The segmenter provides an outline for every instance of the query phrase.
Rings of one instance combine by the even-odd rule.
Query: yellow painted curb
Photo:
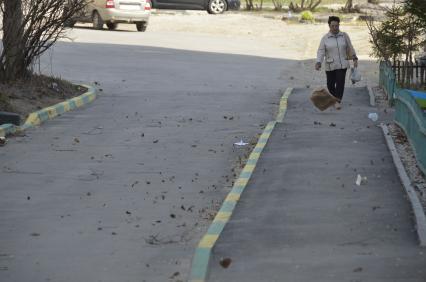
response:
[[[206,234],[204,235],[196,248],[192,263],[189,282],[204,282],[207,277],[211,252],[222,231],[232,215],[233,211],[249,181],[263,150],[269,139],[276,124],[283,121],[287,108],[287,101],[292,92],[293,88],[287,88],[282,97],[280,103],[278,114],[275,121],[269,122],[260,136],[258,142],[249,157],[248,162],[243,169],[239,177],[235,183],[232,190],[226,197],[221,208],[215,217]]]

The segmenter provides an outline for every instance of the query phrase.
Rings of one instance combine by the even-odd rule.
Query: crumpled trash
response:
[[[367,183],[367,178],[366,176],[362,177],[359,173],[357,176],[356,182],[355,182],[357,186],[363,185]]]
[[[239,146],[245,146],[249,144],[250,143],[243,142],[242,138],[239,142],[234,143],[234,145]]]
[[[0,137],[0,146],[4,146],[7,142],[7,139],[4,137]]]
[[[374,122],[376,122],[378,119],[378,114],[376,113],[369,113],[368,116],[368,118],[372,120]]]
[[[54,82],[51,83],[51,88],[56,91],[59,92],[60,91],[58,83]]]

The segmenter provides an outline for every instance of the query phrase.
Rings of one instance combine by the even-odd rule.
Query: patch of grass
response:
[[[329,13],[332,11],[328,8],[323,6],[320,6],[314,10],[314,12],[319,13]]]

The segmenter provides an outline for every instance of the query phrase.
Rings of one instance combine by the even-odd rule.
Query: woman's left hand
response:
[[[359,67],[358,66],[358,60],[355,60],[353,61],[354,67],[355,68]]]

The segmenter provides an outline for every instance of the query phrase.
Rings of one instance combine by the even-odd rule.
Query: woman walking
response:
[[[347,70],[350,66],[349,60],[353,60],[354,66],[356,69],[358,65],[358,59],[349,37],[346,33],[340,31],[339,27],[340,25],[340,18],[335,16],[330,16],[328,22],[329,28],[329,32],[322,37],[317,53],[317,61],[315,67],[316,70],[320,70],[323,62],[325,58],[325,68],[327,80],[327,88],[332,95],[338,99],[338,101],[335,105],[336,109],[340,110],[344,91],[346,74]]]

